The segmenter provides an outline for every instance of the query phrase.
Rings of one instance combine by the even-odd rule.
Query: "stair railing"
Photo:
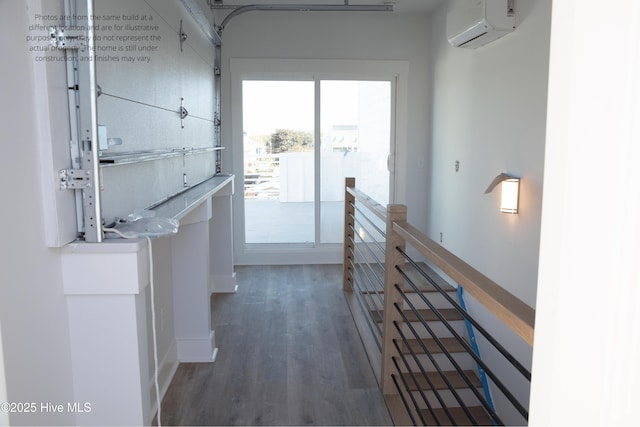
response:
[[[355,188],[355,178],[346,178],[346,185],[352,192],[345,192],[345,210],[344,257],[343,268],[344,274],[343,289],[348,292],[354,291],[353,295],[354,305],[359,312],[361,322],[358,327],[371,333],[365,336],[371,339],[371,347],[370,356],[375,363],[379,365],[382,348],[382,339],[383,333],[382,326],[384,298],[385,248],[386,232],[385,234],[386,209],[365,194]],[[376,370],[376,376],[380,379],[380,371]],[[356,196],[359,201],[356,206]]]
[[[345,239],[344,290],[352,294],[359,308],[360,318],[367,320],[359,325],[362,334],[365,329],[375,336],[376,345],[367,349],[373,362],[380,361],[379,382],[396,424],[447,425],[503,425],[502,412],[506,413],[508,424],[527,422],[527,403],[522,404],[496,372],[495,361],[489,363],[481,358],[478,349],[449,319],[463,319],[471,328],[471,337],[477,332],[484,345],[490,347],[509,367],[510,376],[515,371],[529,387],[531,373],[454,299],[456,290],[449,283],[461,288],[518,335],[528,345],[533,346],[533,330],[534,310],[406,222],[407,211],[404,205],[390,205],[385,209],[355,187],[355,179],[347,177],[345,196]],[[478,373],[464,366],[459,360],[465,357],[477,365]],[[384,231],[376,226],[372,218],[386,222]],[[495,409],[491,396],[492,392],[500,398]],[[447,283],[434,269],[438,269],[450,279]],[[428,314],[417,305],[427,306]],[[487,376],[489,381],[481,381],[482,374]],[[440,297],[439,306],[432,301]],[[441,325],[437,331],[434,321]]]

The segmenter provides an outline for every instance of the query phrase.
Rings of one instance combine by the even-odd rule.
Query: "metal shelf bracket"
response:
[[[91,188],[93,185],[93,178],[90,170],[74,169],[64,169],[59,171],[59,181],[61,190],[74,190]]]

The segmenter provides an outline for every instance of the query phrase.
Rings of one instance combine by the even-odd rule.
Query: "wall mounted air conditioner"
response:
[[[462,2],[462,5],[450,11],[447,15],[447,39],[453,47],[477,48],[493,41],[515,30],[515,21],[514,0],[474,0]]]

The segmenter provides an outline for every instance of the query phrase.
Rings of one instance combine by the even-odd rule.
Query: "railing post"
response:
[[[402,307],[403,301],[402,295],[394,288],[397,283],[402,289],[404,282],[402,275],[396,270],[396,266],[403,268],[406,261],[396,248],[405,249],[405,240],[393,230],[393,223],[397,221],[407,221],[407,209],[405,205],[388,205],[387,209],[385,263],[384,292],[383,331],[382,358],[382,390],[384,395],[391,395],[398,394],[391,376],[394,372],[398,376],[392,360],[393,355],[396,351],[393,344],[393,340],[399,341],[401,338],[393,322],[402,323],[402,318],[395,308],[394,303]]]
[[[354,207],[355,201],[355,197],[346,190],[349,188],[355,188],[355,177],[347,177],[345,180],[345,194],[344,217],[344,248],[343,271],[343,291],[352,291],[353,285],[352,266],[352,262],[354,259],[354,250],[353,243],[355,238],[354,235],[354,223],[355,211]]]

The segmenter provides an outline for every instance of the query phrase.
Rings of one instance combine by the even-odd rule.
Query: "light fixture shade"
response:
[[[500,208],[501,212],[515,214],[519,213],[518,212],[519,190],[520,178],[509,178],[502,181],[502,189],[501,204]]]

